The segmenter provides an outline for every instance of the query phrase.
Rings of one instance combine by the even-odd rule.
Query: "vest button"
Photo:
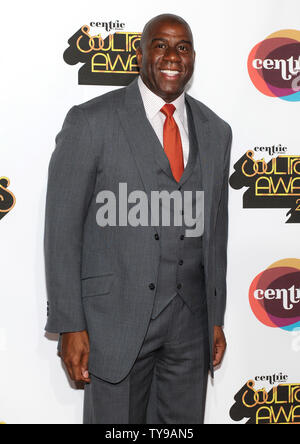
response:
[[[179,290],[182,288],[182,284],[178,284],[177,287],[178,291]]]
[[[155,286],[152,282],[149,286],[149,289],[153,291],[155,288]]]
[[[184,234],[183,236],[182,234],[180,237],[180,240],[184,240],[185,238]]]
[[[155,236],[155,240],[159,240],[159,236],[156,232]]]
[[[179,264],[181,267],[184,263],[184,261],[182,260],[181,261],[180,259]]]

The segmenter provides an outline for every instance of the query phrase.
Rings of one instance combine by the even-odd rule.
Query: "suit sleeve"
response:
[[[74,107],[69,111],[62,128],[56,139],[56,147],[50,162],[49,169],[46,208],[44,246],[47,291],[48,295],[48,321],[45,329],[51,333],[75,332],[85,330],[86,325],[81,296],[81,263],[83,226],[94,188],[96,173],[96,165],[89,126],[83,110],[78,107]]]
[[[215,292],[216,304],[215,309],[215,325],[219,326],[223,326],[226,306],[227,288],[226,280],[227,266],[227,252],[228,230],[228,198],[230,159],[232,139],[232,131],[230,127],[230,131],[226,149],[224,162],[223,183],[220,201],[217,216],[215,235],[215,251],[216,273],[216,287]]]

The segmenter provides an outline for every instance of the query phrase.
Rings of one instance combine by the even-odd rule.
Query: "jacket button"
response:
[[[182,288],[182,284],[178,284],[177,287],[178,291],[179,290]]]
[[[158,242],[159,238],[159,236],[156,232],[155,236],[155,240],[157,240]]]
[[[184,234],[183,236],[182,234],[180,237],[180,240],[184,240],[185,238]]]
[[[152,282],[149,286],[149,289],[153,291],[155,288],[155,286]]]
[[[184,262],[183,260],[180,260],[179,263],[180,266],[182,266]]]

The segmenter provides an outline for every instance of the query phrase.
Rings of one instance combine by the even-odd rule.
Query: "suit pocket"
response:
[[[84,298],[93,297],[110,293],[114,278],[114,273],[108,273],[97,276],[82,279],[82,297]]]

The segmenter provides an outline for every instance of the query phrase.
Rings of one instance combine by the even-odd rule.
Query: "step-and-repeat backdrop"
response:
[[[173,1],[166,8],[160,1],[116,0],[104,4],[95,0],[84,3],[77,0],[43,2],[29,0],[6,3],[1,12],[1,68],[0,213],[0,423],[81,423],[83,393],[70,384],[56,354],[56,336],[45,335],[46,299],[43,256],[43,229],[47,170],[55,139],[67,112],[73,105],[126,85],[135,77],[137,71],[135,53],[144,24],[153,16],[167,11],[183,16],[193,29],[197,54],[196,71],[189,92],[210,107],[231,124],[234,132],[230,179],[230,214],[228,284],[228,304],[225,329],[228,341],[228,349],[223,365],[209,385],[206,424],[257,424],[300,423],[300,232],[300,148],[299,125],[300,101],[300,0],[250,0]]]

